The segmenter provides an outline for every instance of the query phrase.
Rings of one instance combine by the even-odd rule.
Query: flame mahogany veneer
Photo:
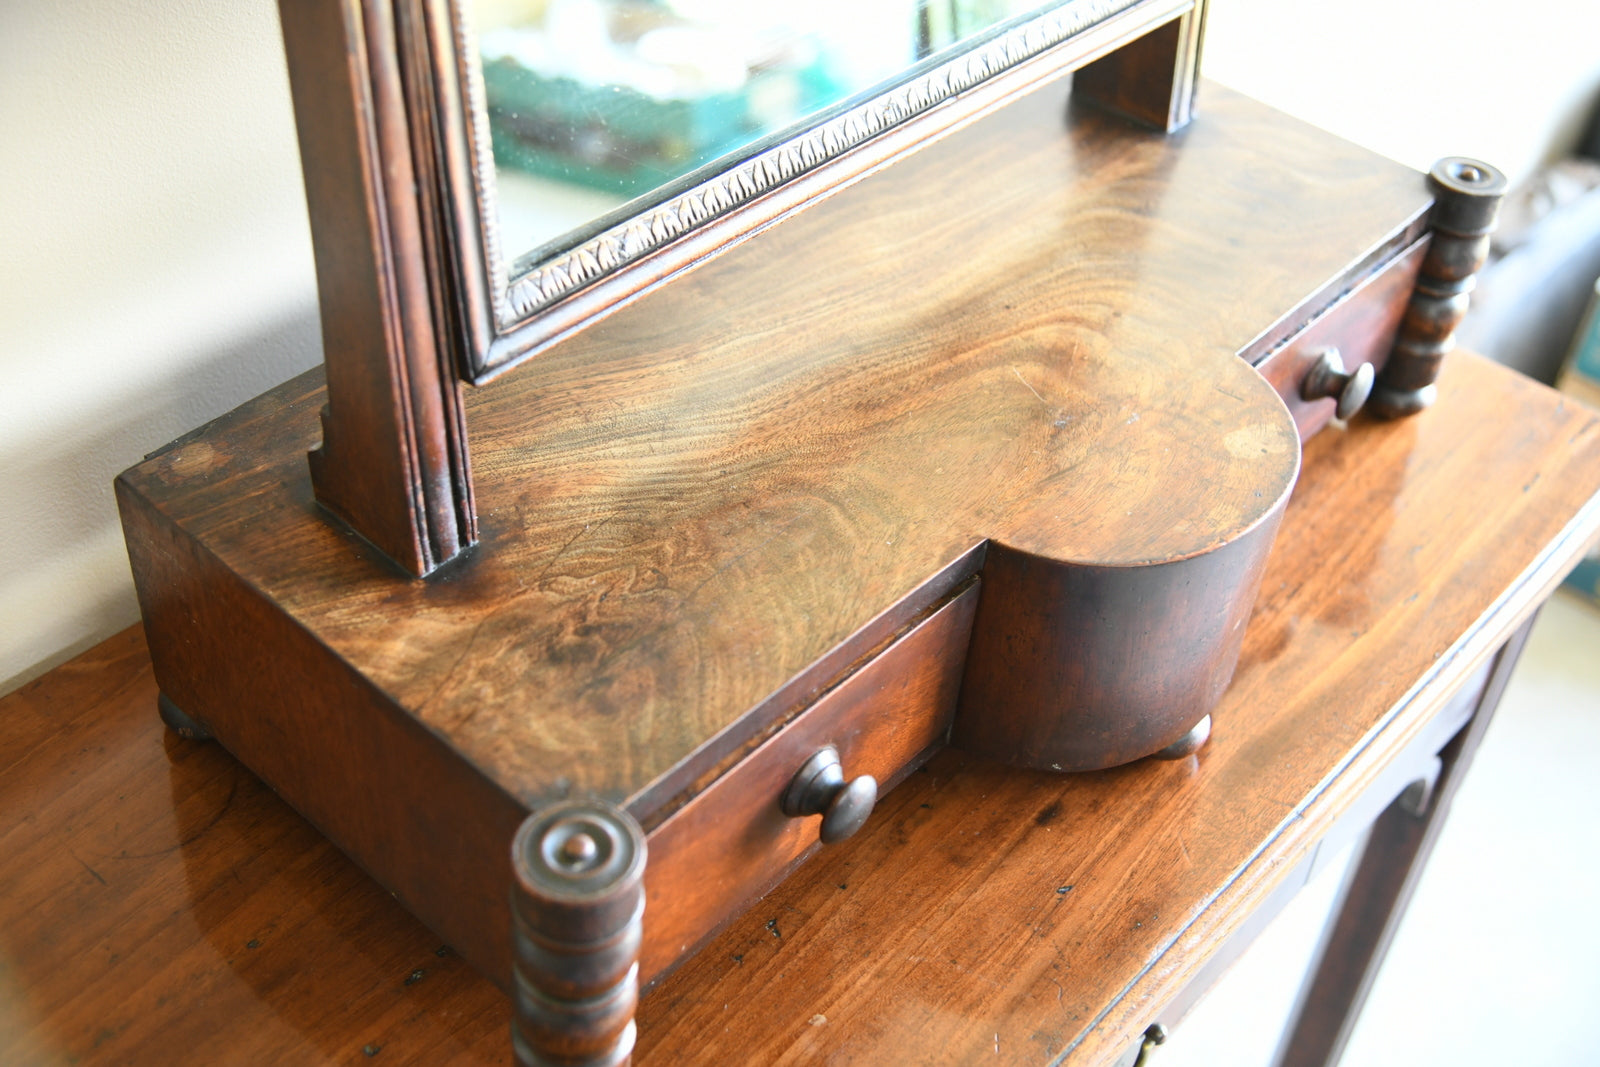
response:
[[[1017,770],[946,750],[886,797],[860,834],[810,862],[642,1000],[638,1067],[707,1063],[1110,1064],[1267,900],[1407,748],[1449,718],[1447,695],[1481,677],[1485,657],[1517,627],[1600,528],[1600,422],[1593,413],[1495,365],[1460,352],[1446,361],[1437,406],[1403,422],[1359,421],[1311,440],[1211,743],[1194,759],[1068,776]],[[0,700],[0,857],[1,1061],[98,1065],[398,1063],[482,1067],[506,1064],[510,1003],[223,749],[166,732],[151,710],[158,690],[137,626]]]
[[[652,292],[498,381],[466,393],[481,544],[427,580],[410,580],[316,509],[304,458],[319,438],[320,376],[315,371],[269,392],[127,472],[117,486],[157,677],[164,692],[487,975],[509,980],[508,842],[529,809],[557,797],[591,795],[626,807],[650,835],[643,977],[658,978],[814,846],[816,821],[786,822],[767,811],[800,761],[746,769],[765,746],[835,743],[887,780],[908,772],[952,733],[966,751],[1040,769],[1091,770],[1133,761],[1171,744],[1213,708],[1227,685],[1300,457],[1297,421],[1252,366],[1374,293],[1351,348],[1382,355],[1430,201],[1418,175],[1213,85],[1191,126],[1168,137],[1072,103],[1058,82],[851,186]],[[720,804],[747,812],[753,834],[738,849],[681,829]],[[850,709],[824,730],[825,707]]]

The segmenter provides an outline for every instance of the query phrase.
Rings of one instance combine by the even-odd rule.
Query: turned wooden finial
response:
[[[646,861],[646,840],[637,822],[625,811],[599,800],[565,801],[534,812],[523,822],[512,843],[514,880],[512,891],[514,994],[513,1044],[518,1067],[623,1067],[630,1062],[635,1039],[634,1016],[638,998],[638,966],[644,899],[642,878]]]
[[[1392,353],[1366,405],[1367,411],[1389,418],[1412,414],[1432,404],[1437,393],[1435,384],[1443,358],[1455,347],[1454,332],[1466,312],[1477,273],[1486,260],[1498,209],[1507,187],[1506,177],[1491,165],[1462,157],[1447,157],[1434,164],[1427,179],[1436,199],[1428,221],[1433,235]]]

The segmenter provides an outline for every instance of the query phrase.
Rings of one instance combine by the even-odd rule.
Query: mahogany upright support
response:
[[[1438,754],[1436,775],[1413,782],[1377,819],[1349,876],[1285,1032],[1275,1067],[1334,1067],[1338,1064],[1448,815],[1450,805],[1485,734],[1530,634],[1536,615],[1524,622],[1499,652],[1472,719]]]
[[[1508,183],[1502,173],[1486,163],[1462,157],[1447,157],[1434,164],[1427,181],[1436,199],[1430,215],[1432,238],[1392,353],[1368,401],[1367,409],[1378,415],[1393,418],[1414,413],[1433,404],[1441,361],[1455,346],[1454,332],[1467,311],[1476,274],[1487,258],[1490,236]]]
[[[1195,91],[1198,80],[1207,4],[1202,0],[1186,12],[1077,71],[1074,76],[1074,95],[1159,130],[1172,132],[1188,124],[1192,116]]]
[[[428,173],[429,132],[409,125],[403,101],[423,91],[419,72],[399,69],[396,36],[416,29],[396,24],[394,4],[374,0],[282,0],[279,6],[298,128],[320,299],[328,397],[321,445],[309,456],[317,501],[412,575],[424,576],[477,540],[459,385],[440,320],[452,303],[437,292],[440,237],[427,221],[438,217]]]
[[[512,845],[513,886],[514,988],[513,1046],[518,1067],[622,1067],[629,1063],[634,1045],[644,895],[643,878],[647,853],[646,840],[638,823],[622,809],[599,801],[567,801],[535,811],[521,825]]]

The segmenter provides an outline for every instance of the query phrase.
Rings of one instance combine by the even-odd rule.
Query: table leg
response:
[[[1420,779],[1402,792],[1373,824],[1352,874],[1348,878],[1279,1049],[1276,1067],[1331,1067],[1338,1062],[1448,814],[1449,805],[1472,760],[1524,646],[1534,620],[1530,618],[1500,649],[1471,719],[1440,752],[1436,779]]]

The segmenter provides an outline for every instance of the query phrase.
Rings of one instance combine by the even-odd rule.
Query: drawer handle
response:
[[[1154,1049],[1166,1042],[1168,1035],[1164,1026],[1158,1022],[1148,1027],[1142,1036],[1137,1057],[1131,1067],[1146,1067],[1151,1060]]]
[[[850,837],[860,829],[873,810],[878,792],[876,778],[864,774],[846,782],[837,750],[831,744],[814,753],[793,777],[783,793],[780,803],[785,815],[798,818],[818,814],[824,815],[819,838],[825,844],[832,844]]]
[[[1371,364],[1362,363],[1352,372],[1347,373],[1339,349],[1333,346],[1322,350],[1302,380],[1301,391],[1302,400],[1312,401],[1323,398],[1333,398],[1337,400],[1336,416],[1341,420],[1348,420],[1365,404],[1372,390],[1375,374]]]

